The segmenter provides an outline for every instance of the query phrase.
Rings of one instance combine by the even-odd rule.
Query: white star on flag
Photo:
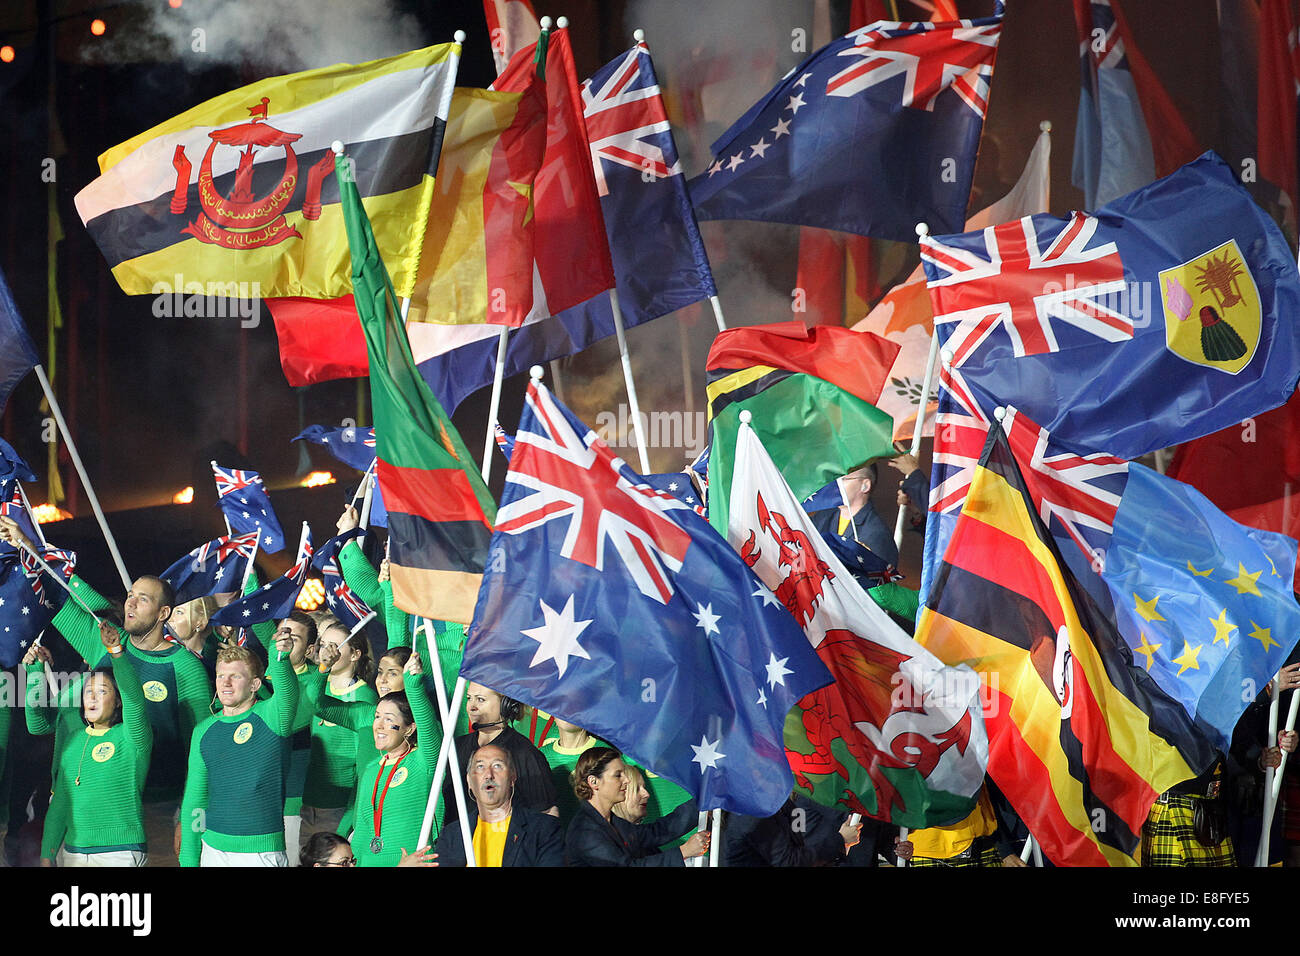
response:
[[[690,745],[695,754],[691,761],[700,764],[701,772],[709,768],[717,769],[717,762],[727,756],[717,750],[721,740],[711,742],[707,740],[707,736],[702,735],[700,746]]]
[[[765,158],[765,151],[770,148],[770,144],[767,144],[762,138],[758,142],[751,147],[752,151],[750,159],[757,155],[760,158]]]
[[[711,603],[707,605],[697,604],[698,612],[692,612],[697,622],[697,626],[701,627],[704,630],[706,637],[711,633],[721,633],[716,623],[721,620],[720,615],[715,615],[712,611]]]
[[[24,615],[30,615],[30,608],[24,605],[21,609],[21,613]]]
[[[264,539],[264,546],[269,546],[272,542],[272,537],[268,535]]]
[[[674,492],[678,490],[678,485],[676,481],[674,481],[669,483],[668,488],[669,492]]]
[[[252,516],[250,514],[247,510],[242,513],[243,518],[248,519]]]
[[[801,93],[790,97],[786,109],[790,109],[793,115],[797,115],[798,110],[806,104]]]
[[[789,132],[791,121],[783,119],[779,119],[776,125],[770,131],[774,133],[777,140],[784,135],[790,135]]]
[[[251,611],[247,609],[245,609],[242,613],[242,617],[247,617],[251,616]]]
[[[780,607],[780,603],[769,589],[760,582],[758,587],[751,596],[759,598],[763,601],[764,606],[770,605]]]
[[[766,709],[767,703],[767,699],[764,691],[760,686],[758,698],[756,701],[756,704],[761,705]]]
[[[727,167],[728,171],[732,171],[744,162],[743,156],[740,152],[731,157],[730,163]]]
[[[775,654],[770,652],[770,659],[766,667],[768,684],[774,688],[777,684],[784,685],[784,677],[794,672],[784,666],[789,658],[776,659]]]
[[[522,634],[539,643],[539,648],[530,663],[530,669],[551,659],[556,663],[559,677],[563,677],[570,657],[574,656],[590,660],[590,655],[576,640],[593,620],[577,621],[574,614],[574,597],[570,595],[563,610],[558,613],[543,601],[538,601],[544,618],[544,624],[538,627],[521,630]]]
[[[262,606],[262,610],[269,610],[271,606],[269,603],[264,603]]]

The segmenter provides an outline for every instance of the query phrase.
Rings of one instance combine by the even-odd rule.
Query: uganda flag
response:
[[[474,469],[466,447],[417,370],[391,284],[345,156],[338,155],[336,165],[348,241],[352,254],[351,278],[356,308],[365,334],[368,353],[377,458],[376,471],[388,513],[390,572],[396,606],[410,614],[469,624],[477,596],[496,510],[485,483]]]
[[[402,296],[409,296],[414,284],[461,47],[453,42],[357,65],[343,64],[261,80],[211,100],[106,151],[99,159],[101,175],[75,196],[77,211],[126,294],[196,294],[245,298],[295,296],[328,299],[349,293],[348,252],[331,142],[342,140],[383,257]]]
[[[1207,770],[1216,757],[1212,747],[1194,728],[1185,710],[1133,663],[1131,651],[1067,570],[1052,538],[1038,518],[1001,427],[991,429],[962,511],[935,577],[929,606],[922,610],[915,639],[948,665],[968,664],[980,673],[985,689],[985,719],[989,740],[988,772],[1054,864],[1081,866],[1136,865],[1143,824],[1158,794]]]
[[[900,346],[875,335],[826,325],[808,329],[800,320],[726,330],[718,334],[708,356],[706,393],[709,403],[711,453],[708,466],[710,523],[722,534],[727,532],[734,454],[742,409],[753,413],[752,427],[800,501],[832,481],[873,458],[896,455],[891,439],[894,424],[888,415],[874,407]]]

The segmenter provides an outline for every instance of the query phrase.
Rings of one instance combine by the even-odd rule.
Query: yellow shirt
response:
[[[506,838],[511,819],[509,816],[502,820],[494,822],[479,820],[473,835],[473,846],[476,864],[480,867],[501,867]]]
[[[935,859],[948,859],[963,853],[977,837],[990,836],[996,832],[996,820],[986,791],[981,789],[980,797],[974,810],[965,819],[950,825],[916,830],[909,833],[908,839],[913,845],[914,855]]]

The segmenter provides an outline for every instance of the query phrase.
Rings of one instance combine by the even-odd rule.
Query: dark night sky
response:
[[[214,447],[240,445],[238,385],[241,343],[245,353],[248,428],[243,460],[264,473],[273,489],[294,482],[301,450],[288,441],[305,423],[337,423],[358,411],[356,382],[334,382],[295,391],[284,382],[269,314],[255,329],[242,330],[237,320],[154,318],[151,296],[124,296],[76,215],[72,197],[96,175],[98,153],[204,100],[286,68],[267,64],[266,57],[294,46],[325,47],[354,62],[369,56],[348,51],[352,30],[328,19],[333,0],[259,0],[244,7],[284,11],[272,32],[232,43],[237,55],[169,55],[147,40],[124,46],[123,37],[148,38],[146,9],[165,17],[166,0],[108,3],[7,0],[0,6],[0,41],[17,47],[16,61],[0,67],[0,263],[41,353],[46,353],[48,201],[52,189],[66,237],[58,247],[58,290],[65,322],[54,367],[56,386],[99,494],[109,510],[163,504],[184,485],[195,484],[200,502],[212,494],[206,463]],[[570,16],[579,75],[586,76],[629,45],[632,27],[646,26],[688,176],[704,167],[706,144],[805,53],[791,50],[791,30],[813,30],[812,0],[710,0],[705,4],[663,0],[535,2],[539,13]],[[981,208],[1016,180],[1043,118],[1054,121],[1052,212],[1063,213],[1083,202],[1068,180],[1078,89],[1077,45],[1069,0],[1009,2],[971,208]],[[1130,0],[1125,7],[1138,41],[1198,138],[1235,161],[1227,119],[1248,113],[1222,101],[1215,3],[1210,0]],[[731,325],[788,320],[798,230],[766,223],[707,223],[703,231]],[[712,336],[712,317],[692,308],[629,333],[644,408],[703,408],[703,360]],[[485,86],[493,76],[480,0],[396,1],[382,5],[406,20],[400,41],[383,55],[450,39],[456,27],[469,33],[459,83]],[[588,420],[623,401],[612,340],[564,364],[565,399]],[[19,386],[4,415],[4,434],[45,478],[39,386],[31,376]],[[729,95],[701,122],[686,128],[677,91],[721,63],[734,74]],[[455,418],[471,451],[482,447],[487,390],[464,404]],[[915,247],[878,243],[884,279],[906,274],[916,262]],[[216,0],[184,0],[186,16],[219,19],[240,5]],[[501,419],[510,427],[522,402],[522,381],[508,384]],[[67,463],[62,475],[77,514],[89,513]],[[965,17],[990,13],[992,0],[958,0]],[[655,451],[657,469],[681,468],[681,452]],[[96,41],[87,30],[94,15],[107,20],[109,35]],[[56,159],[56,183],[41,181],[42,159]],[[336,511],[341,491],[330,492],[322,513]],[[346,472],[313,450],[316,466]],[[684,392],[683,349],[694,379]],[[832,16],[846,17],[847,0],[836,0]],[[304,515],[281,512],[286,530]],[[32,497],[44,501],[43,480]],[[902,2],[904,16],[919,12]]]

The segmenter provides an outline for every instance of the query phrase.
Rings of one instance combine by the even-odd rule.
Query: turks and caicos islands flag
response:
[[[76,196],[76,209],[127,294],[204,291],[208,295],[337,297],[349,293],[348,253],[330,144],[337,139],[347,144],[358,190],[375,225],[376,241],[402,295],[411,295],[460,53],[460,44],[445,44],[357,65],[344,64],[262,80],[206,102],[105,152],[99,159],[101,175]]]

